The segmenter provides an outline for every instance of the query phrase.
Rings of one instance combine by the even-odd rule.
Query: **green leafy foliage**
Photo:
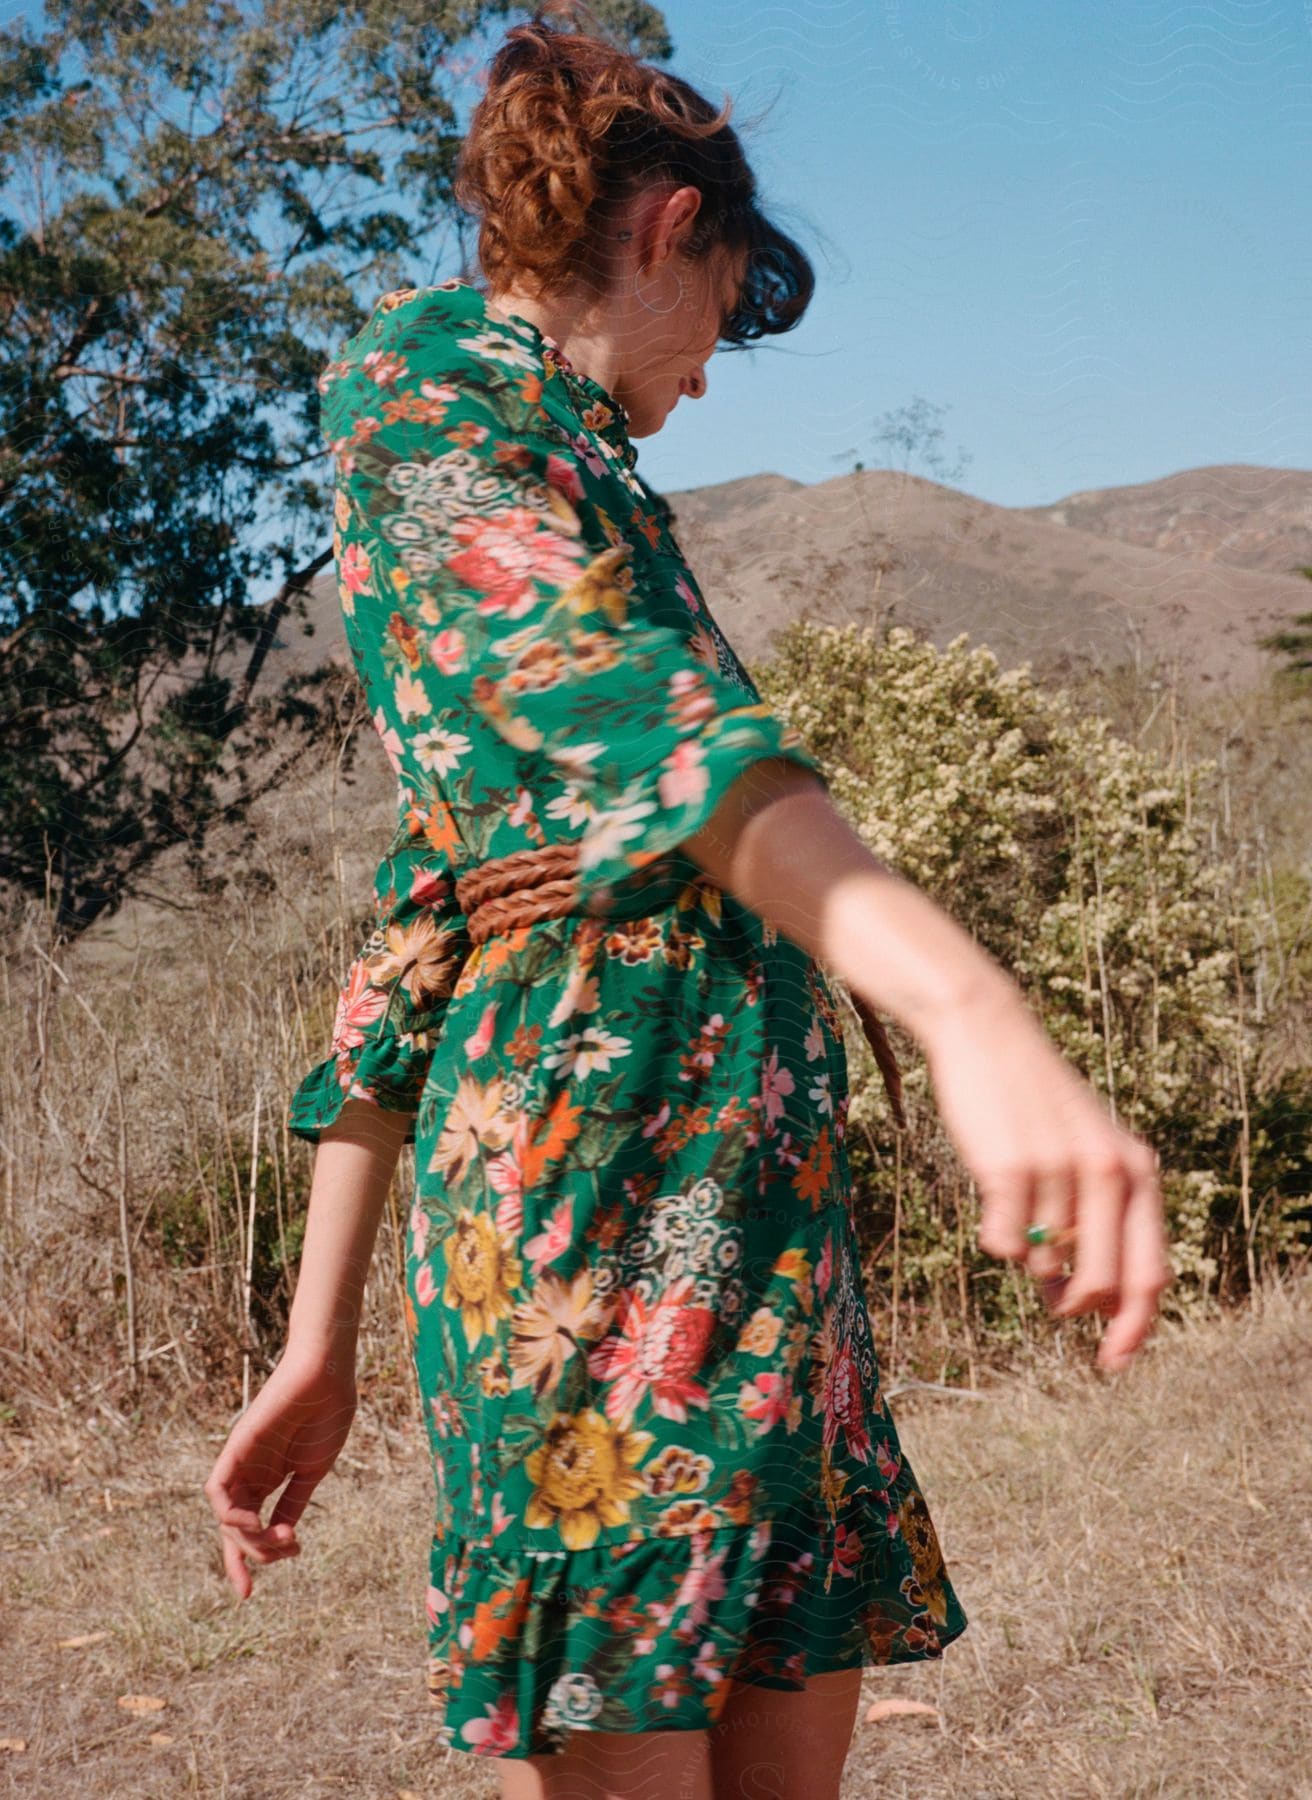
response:
[[[776,660],[757,677],[764,697],[797,725],[824,765],[835,800],[872,852],[940,902],[1013,975],[1057,1047],[1103,1095],[1117,1118],[1160,1150],[1177,1279],[1169,1303],[1247,1283],[1263,1259],[1280,1259],[1306,1241],[1312,1067],[1273,1068],[1272,1053],[1289,1015],[1254,1004],[1271,938],[1271,895],[1215,832],[1214,761],[1168,767],[1157,755],[1115,735],[1104,719],[1079,712],[1066,693],[1036,686],[1027,666],[1004,671],[987,647],[969,648],[964,632],[942,651],[901,626],[886,633],[797,622],[778,635]],[[880,1080],[859,1033],[850,1034],[853,1093],[850,1145],[876,1279],[890,1279],[896,1244],[897,1284],[918,1304],[943,1309],[1004,1339],[1024,1330],[1027,1296],[1011,1275],[972,1248],[977,1215],[968,1175],[943,1132],[915,1046],[894,1027],[911,1122],[898,1144]]]
[[[321,0],[265,0],[259,5],[54,0],[39,27],[24,18],[0,30],[0,882],[52,903],[58,934],[73,937],[132,892],[163,849],[183,843],[192,875],[210,879],[203,852],[214,823],[244,821],[254,798],[283,784],[345,704],[342,680],[314,671],[255,688],[280,625],[332,555],[327,448],[318,435],[317,374],[387,288],[434,279],[434,256],[455,212],[450,187],[462,134],[457,110],[487,52],[486,28],[527,10],[498,1],[388,0],[329,6]],[[646,57],[671,53],[659,11],[637,0],[597,0],[597,23]]]

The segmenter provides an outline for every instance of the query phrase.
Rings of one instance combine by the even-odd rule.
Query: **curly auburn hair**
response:
[[[592,19],[582,0],[553,0],[506,34],[489,67],[486,89],[474,111],[458,158],[452,190],[460,208],[479,219],[478,256],[485,292],[521,283],[541,297],[581,288],[600,301],[610,291],[613,237],[618,213],[638,191],[657,181],[696,187],[702,196],[694,227],[680,254],[700,265],[719,250],[747,256],[737,305],[721,328],[720,343],[733,349],[790,329],[802,318],[815,289],[813,265],[794,240],[767,219],[757,203],[757,183],[729,120],[729,98],[717,112],[687,81],[643,62],[581,26]],[[557,30],[553,17],[577,28]]]

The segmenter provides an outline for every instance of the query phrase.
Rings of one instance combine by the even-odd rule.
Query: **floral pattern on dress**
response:
[[[376,925],[344,982],[329,1056],[297,1088],[290,1127],[311,1142],[351,1095],[412,1115],[417,1179],[408,1220],[405,1294],[436,1495],[427,1605],[430,1690],[446,1742],[479,1755],[519,1757],[557,1749],[574,1730],[693,1729],[717,1718],[734,1681],[788,1688],[823,1670],[939,1656],[967,1623],[883,1394],[854,1231],[845,1135],[850,1092],[838,1002],[820,964],[711,881],[681,848],[752,761],[782,756],[824,777],[794,730],[772,714],[715,621],[670,530],[670,507],[638,476],[624,408],[530,321],[496,314],[473,286],[453,281],[387,295],[320,377],[323,427],[336,456],[335,551],[348,643],[399,788],[397,831],[378,868]],[[455,877],[493,857],[564,841],[580,847],[575,910],[471,944]]]

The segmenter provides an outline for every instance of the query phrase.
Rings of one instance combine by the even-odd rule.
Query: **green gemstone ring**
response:
[[[1045,1224],[1035,1224],[1026,1228],[1025,1236],[1028,1243],[1032,1245],[1067,1245],[1074,1242],[1078,1234],[1071,1228],[1055,1229]]]

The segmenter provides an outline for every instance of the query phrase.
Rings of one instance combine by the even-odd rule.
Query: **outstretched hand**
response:
[[[1108,1318],[1096,1360],[1107,1371],[1122,1371],[1151,1332],[1161,1294],[1174,1277],[1167,1253],[1156,1152],[1144,1141],[1114,1122],[1102,1098],[1062,1056],[1022,1000],[995,993],[942,1019],[925,1047],[939,1113],[980,1191],[982,1206],[978,1242],[986,1254],[1021,1261],[1039,1282],[1049,1311],[1060,1317],[1098,1311]],[[1070,1245],[1029,1243],[1025,1232],[1032,1224],[1071,1234]],[[1069,1274],[1062,1269],[1066,1256],[1074,1261]]]
[[[248,1563],[266,1564],[300,1553],[295,1526],[319,1481],[329,1472],[348,1436],[357,1404],[353,1371],[331,1372],[323,1360],[288,1352],[235,1425],[203,1488],[221,1528],[225,1573],[240,1599],[249,1598],[253,1582]],[[264,1501],[286,1481],[265,1526],[260,1523]]]

